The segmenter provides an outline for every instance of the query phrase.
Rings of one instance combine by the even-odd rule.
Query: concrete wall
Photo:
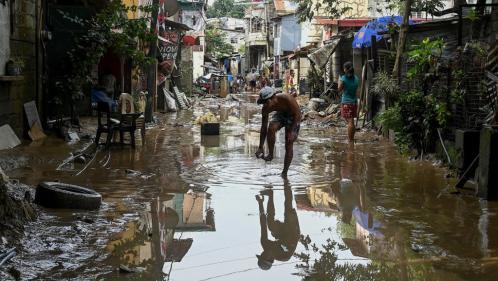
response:
[[[285,51],[293,51],[298,48],[300,43],[301,37],[301,28],[295,15],[282,17],[281,26],[280,41],[281,55]]]
[[[181,46],[181,59],[179,68],[181,73],[179,89],[187,94],[187,96],[192,96],[192,90],[194,78],[193,71],[194,70],[193,63],[193,46]]]
[[[204,51],[193,51],[192,57],[193,71],[193,81],[195,81],[198,77],[203,76],[204,72],[204,70],[202,66],[204,63]]]
[[[10,41],[9,43],[10,35],[10,25],[9,2],[4,4],[0,4],[0,75],[5,75],[5,65],[10,56]]]
[[[234,52],[238,52],[241,47],[246,45],[245,44],[245,36],[244,32],[242,32],[231,30],[223,30],[223,32],[227,35],[226,38],[226,43],[231,44],[234,49]]]
[[[24,136],[27,131],[27,124],[25,127],[25,118],[23,106],[24,103],[34,100],[39,104],[40,101],[37,96],[36,57],[36,13],[40,10],[36,0],[18,0],[14,2],[14,32],[8,40],[10,47],[11,55],[20,57],[24,60],[25,64],[23,71],[24,80],[20,81],[0,82],[0,126],[4,124],[9,124],[20,137]],[[1,24],[0,35],[2,44],[5,44],[5,37],[9,35],[9,32],[5,32],[4,11],[13,2],[9,0],[4,8],[0,3],[1,11],[0,20]],[[4,64],[0,64],[3,72]],[[10,17],[7,17],[7,21],[10,21]]]
[[[316,25],[311,23],[311,22],[306,21],[301,23],[300,22],[301,35],[300,42],[300,46],[303,47],[309,45],[313,43],[318,43],[321,41],[322,37],[322,30],[323,30],[322,26]]]

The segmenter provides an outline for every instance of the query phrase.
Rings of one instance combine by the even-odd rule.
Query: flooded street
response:
[[[192,111],[161,115],[159,125],[147,131],[146,142],[135,149],[115,147],[98,152],[93,162],[78,176],[79,169],[55,170],[74,148],[63,143],[46,142],[40,147],[26,146],[18,149],[30,157],[28,167],[13,170],[9,175],[27,184],[36,185],[42,181],[53,180],[91,187],[103,195],[102,209],[94,212],[44,209],[37,221],[27,226],[23,252],[15,259],[23,261],[22,278],[45,280],[495,280],[498,267],[498,203],[478,200],[469,191],[452,195],[447,187],[454,183],[453,179],[445,179],[445,170],[434,166],[429,162],[413,162],[400,155],[392,145],[365,132],[359,133],[360,139],[354,148],[346,143],[345,129],[329,128],[303,123],[298,141],[294,145],[294,157],[286,182],[279,176],[283,166],[284,144],[283,131],[278,134],[274,161],[267,163],[254,157],[259,142],[260,110],[253,98],[239,97],[242,101],[205,100]],[[211,109],[222,117],[221,136],[201,136],[199,126],[194,124],[194,119]],[[116,269],[124,265],[137,272],[127,273]]]

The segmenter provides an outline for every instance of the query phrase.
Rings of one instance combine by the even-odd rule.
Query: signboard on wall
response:
[[[159,69],[163,74],[170,74],[175,66],[175,61],[178,53],[179,43],[179,36],[178,32],[174,31],[166,31],[162,32],[160,37],[159,35],[159,44],[158,48],[160,56]]]

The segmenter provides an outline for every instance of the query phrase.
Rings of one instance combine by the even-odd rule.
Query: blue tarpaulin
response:
[[[386,17],[381,17],[370,21],[364,26],[355,34],[354,39],[352,45],[353,48],[370,47],[372,43],[372,36],[376,36],[376,40],[379,41],[382,39],[382,33],[388,32],[388,27],[391,23],[400,26],[403,20],[403,16],[384,16]],[[410,25],[414,23],[410,19],[409,23]]]

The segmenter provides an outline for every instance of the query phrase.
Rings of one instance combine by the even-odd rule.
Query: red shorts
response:
[[[357,115],[357,104],[341,104],[341,116],[346,119],[353,118],[355,118]]]

